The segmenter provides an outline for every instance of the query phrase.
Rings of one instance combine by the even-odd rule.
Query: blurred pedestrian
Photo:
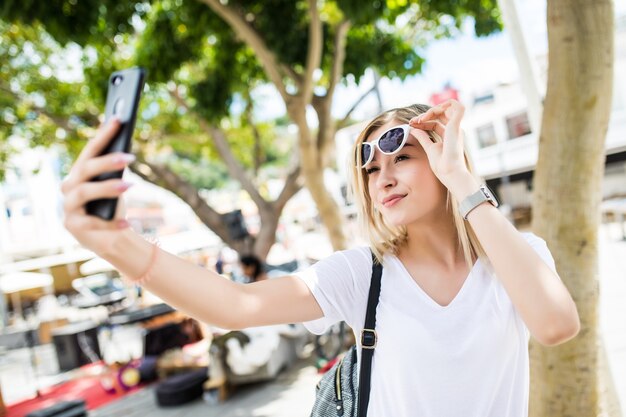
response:
[[[217,257],[215,265],[215,269],[217,273],[221,275],[224,271],[223,266],[224,266],[224,262],[222,256],[222,251],[220,250],[217,255]]]
[[[242,256],[240,260],[241,270],[243,274],[247,279],[247,282],[251,283],[266,280],[267,276],[265,272],[263,262],[256,256],[251,254]]]

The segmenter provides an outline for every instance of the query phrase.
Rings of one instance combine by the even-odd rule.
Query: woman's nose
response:
[[[388,166],[385,164],[381,164],[380,171],[377,180],[377,187],[383,189],[381,188],[385,188],[392,187],[396,182],[395,175],[393,171],[393,166]]]

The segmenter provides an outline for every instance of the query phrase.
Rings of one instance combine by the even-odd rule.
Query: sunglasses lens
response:
[[[368,144],[363,144],[361,147],[361,160],[362,164],[364,164],[368,161],[372,151],[372,147]]]
[[[403,141],[404,137],[404,130],[401,128],[393,128],[385,133],[380,139],[378,144],[380,149],[383,153],[391,153],[397,150],[401,145]]]

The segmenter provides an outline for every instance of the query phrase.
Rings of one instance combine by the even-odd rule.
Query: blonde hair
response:
[[[375,206],[369,196],[368,181],[365,169],[359,168],[362,164],[360,147],[375,130],[392,121],[400,123],[408,123],[410,119],[426,112],[431,107],[423,104],[416,104],[405,107],[391,109],[379,115],[368,124],[359,135],[355,143],[349,164],[351,177],[350,192],[357,209],[357,218],[364,233],[378,261],[382,263],[384,254],[391,254],[396,255],[401,247],[406,244],[408,239],[406,227],[389,225]],[[476,257],[487,262],[485,253],[470,225],[463,218],[459,213],[458,206],[448,189],[446,203],[447,212],[450,213],[456,229],[459,247],[470,270]],[[466,148],[464,154],[465,162],[470,172],[476,176]],[[428,130],[429,137],[436,143],[442,142],[442,138],[436,133]]]

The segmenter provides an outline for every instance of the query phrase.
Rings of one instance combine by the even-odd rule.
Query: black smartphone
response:
[[[111,75],[108,82],[108,89],[105,110],[105,123],[114,115],[121,121],[121,127],[117,134],[100,154],[102,155],[113,152],[122,152],[129,153],[131,149],[131,141],[134,130],[137,110],[145,79],[145,70],[137,67],[114,72]],[[117,205],[117,198],[101,199],[91,201],[86,204],[86,213],[97,216],[105,220],[110,220],[114,217]],[[98,175],[90,181],[100,181],[122,177],[123,170]]]

